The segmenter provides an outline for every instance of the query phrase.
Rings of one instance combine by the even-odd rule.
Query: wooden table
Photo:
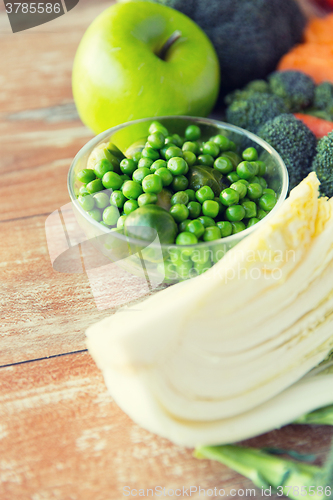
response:
[[[0,357],[0,500],[110,500],[123,498],[123,486],[146,489],[158,485],[168,488],[196,485],[205,488],[223,487],[228,494],[232,488],[252,488],[252,483],[222,465],[193,459],[191,450],[176,446],[139,428],[113,403],[107,392],[100,372],[85,349],[85,330],[89,325],[114,312],[119,304],[126,299],[137,284],[132,277],[115,271],[113,289],[116,299],[110,309],[98,310],[86,274],[62,274],[53,270],[47,249],[44,225],[48,215],[70,201],[65,183],[71,159],[92,135],[81,123],[76,113],[71,94],[71,70],[73,58],[80,39],[88,25],[109,3],[101,0],[92,2],[81,0],[78,6],[66,15],[46,25],[13,35],[1,2],[0,9],[1,74],[0,79],[0,157],[1,175],[0,192],[1,312]],[[317,463],[322,463],[329,447],[332,431],[329,427],[312,428],[292,425],[249,441],[253,446],[274,446],[296,449],[301,452],[314,452],[318,455]]]

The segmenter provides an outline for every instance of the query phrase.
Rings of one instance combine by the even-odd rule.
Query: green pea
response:
[[[214,193],[210,186],[204,185],[206,186],[202,186],[197,192],[196,190],[196,197],[199,202],[202,203],[207,200],[213,200],[214,198]]]
[[[147,141],[150,147],[154,149],[159,149],[163,147],[165,143],[165,137],[161,132],[157,131],[148,136],[148,137]]]
[[[162,178],[155,174],[150,174],[145,177],[142,182],[142,188],[144,192],[149,193],[153,193],[157,194],[161,192],[163,188]]]
[[[203,224],[197,219],[189,222],[187,226],[186,231],[194,234],[197,238],[198,239],[204,234],[205,230],[205,228]]]
[[[95,208],[90,211],[87,212],[89,216],[95,220],[96,222],[100,222],[102,218],[101,211],[99,209]]]
[[[236,172],[232,172],[226,176],[230,183],[238,182],[237,181],[241,179],[240,178]]]
[[[101,178],[105,175],[104,174],[110,171],[113,171],[113,167],[111,163],[106,159],[102,159],[96,163],[94,170],[94,172],[96,175],[96,177]]]
[[[170,208],[170,213],[173,217],[177,223],[179,223],[187,219],[189,215],[189,211],[187,207],[183,204],[177,203]]]
[[[198,165],[202,165],[210,167],[213,167],[214,163],[214,157],[208,154],[204,154],[206,155],[202,155],[198,156],[197,161]]]
[[[102,209],[106,208],[109,205],[110,201],[109,195],[104,192],[98,192],[93,195],[94,201],[95,199],[95,204],[97,208]]]
[[[130,177],[126,174],[122,174],[121,176],[120,174],[120,179],[121,177],[123,184],[126,180],[130,180]]]
[[[277,201],[275,195],[269,194],[264,194],[259,200],[259,207],[267,212],[271,211],[274,207]]]
[[[237,182],[243,183],[246,187],[249,185],[249,181],[248,181],[244,179],[239,179]]]
[[[110,197],[110,204],[115,206],[119,208],[122,208],[126,200],[125,196],[124,195],[121,191],[117,190],[113,191]]]
[[[189,141],[194,141],[198,140],[201,136],[201,132],[200,128],[196,125],[192,124],[187,127],[185,131],[185,138]]]
[[[155,132],[161,132],[165,137],[169,135],[168,131],[161,123],[157,121],[153,121],[150,126],[149,129],[149,133],[152,134]]]
[[[167,166],[167,162],[165,160],[159,159],[152,163],[152,165],[150,167],[151,173],[155,173],[158,169],[162,168],[166,168]]]
[[[179,176],[175,176],[173,180],[171,185],[174,191],[184,191],[187,189],[189,182],[187,178],[183,175],[177,175]]]
[[[182,204],[186,205],[189,203],[189,199],[188,194],[184,191],[178,191],[172,196],[170,201],[172,206],[173,205],[178,204]]]
[[[78,202],[85,211],[90,211],[94,208],[95,204],[95,201],[93,197],[94,196],[88,195],[84,196],[79,196],[78,198]]]
[[[259,222],[259,219],[255,217],[251,218],[250,218],[247,224],[247,228],[251,227]]]
[[[211,227],[216,225],[216,222],[211,217],[207,216],[201,216],[197,219],[203,224],[205,228],[207,227]]]
[[[197,150],[197,145],[193,142],[188,141],[183,144],[182,149],[183,152],[191,152],[195,154],[196,154]]]
[[[173,175],[172,174],[168,168],[163,167],[156,170],[155,175],[158,175],[161,179],[163,186],[168,186],[172,183],[173,179]]]
[[[189,219],[187,219],[183,221],[179,224],[179,232],[182,232],[187,231],[187,225],[192,221]]]
[[[200,264],[204,264],[211,261],[210,260],[212,255],[212,252],[210,248],[205,245],[204,245],[193,250],[190,256],[192,262]]]
[[[246,229],[246,228],[245,224],[241,221],[237,222],[232,222],[232,227],[233,229],[232,234],[236,234]]]
[[[224,213],[225,207],[222,203],[219,197],[214,197],[214,201],[218,203],[219,209],[218,215],[222,213],[223,211]]]
[[[158,159],[160,156],[158,152],[154,149],[152,147],[146,146],[142,151],[142,156],[152,160],[154,161]]]
[[[171,147],[170,144],[166,144],[163,148],[161,148],[159,152],[161,157],[164,159],[166,159],[166,156],[165,156],[168,149]],[[167,137],[166,140],[167,142]]]
[[[242,160],[241,157],[234,151],[227,150],[229,151],[224,151],[222,156],[225,157],[229,158],[233,164],[235,170],[237,166]]]
[[[112,226],[116,224],[119,217],[119,210],[114,206],[110,206],[106,208],[105,208],[103,212],[103,220],[107,225]]]
[[[142,157],[139,161],[138,164],[138,168],[151,168],[154,162],[152,159],[146,157]]]
[[[89,195],[89,193],[86,188],[85,186],[81,186],[79,189],[79,193],[81,196],[85,196]]]
[[[249,218],[249,219],[257,216],[257,206],[255,202],[251,201],[245,201],[247,202],[243,202],[242,205],[245,211],[245,218]]]
[[[103,184],[102,185],[102,180],[98,178],[88,183],[86,186],[87,191],[91,194],[101,191],[105,188],[104,187],[108,187]],[[106,175],[113,174],[113,172],[109,172],[104,175]],[[119,175],[117,174],[115,174],[115,175]]]
[[[120,168],[123,174],[128,174],[130,177],[137,168],[137,163],[132,159],[126,159],[128,158],[124,159],[120,162]]]
[[[110,172],[105,173],[103,177],[101,182],[106,189],[118,190],[122,185],[123,184],[123,180],[121,179],[120,175],[115,172],[110,171]]]
[[[243,182],[238,181],[235,183],[231,184],[230,189],[234,189],[239,195],[239,199],[243,199],[246,196],[247,192],[247,186],[242,183]]]
[[[94,171],[91,169],[84,169],[80,171],[79,171],[76,176],[77,180],[85,184],[89,183],[94,180],[96,179],[96,175]]]
[[[179,147],[175,146],[172,146],[168,148],[165,153],[165,159],[168,160],[169,160],[176,157],[183,158],[183,153],[181,149]]]
[[[127,215],[123,215],[119,217],[117,223],[117,229],[123,229]]]
[[[259,208],[257,212],[257,216],[259,220],[262,220],[267,214],[267,212],[262,209]]]
[[[181,148],[184,142],[184,139],[178,134],[173,134],[172,136],[174,143],[177,146]]]
[[[196,236],[192,233],[185,231],[186,232],[179,233],[176,239],[176,244],[179,245],[193,245],[198,243],[198,240]]]
[[[257,176],[259,173],[259,165],[257,161],[250,161],[252,162],[248,162],[253,166],[255,173],[254,175]]]
[[[263,195],[263,189],[259,183],[252,183],[247,186],[247,195],[251,200],[255,200],[259,198]]]
[[[207,271],[210,267],[211,269],[211,263],[212,262],[208,261],[204,263],[194,263],[194,269],[198,275],[200,275]]]
[[[138,201],[132,199],[128,199],[124,204],[123,209],[125,214],[128,215],[139,207]],[[139,196],[138,200],[140,198]],[[141,196],[143,196],[142,194]]]
[[[265,162],[262,161],[258,161],[256,162],[259,168],[258,169],[258,173],[257,175],[261,176],[265,175],[266,171],[266,166]]]
[[[184,191],[188,194],[189,198],[189,201],[194,201],[196,200],[195,191],[191,189],[186,189],[186,191]]]
[[[210,139],[213,140],[219,147],[221,152],[222,151],[226,151],[230,149],[230,143],[229,139],[221,134],[219,134]]]
[[[228,206],[234,205],[238,203],[239,201],[239,196],[238,192],[231,188],[225,188],[220,194],[220,199],[223,205]]]
[[[151,171],[149,168],[145,167],[140,167],[133,172],[132,179],[140,184],[142,184],[143,179],[148,175],[151,175]]]
[[[220,172],[224,175],[226,175],[230,174],[233,170],[233,165],[230,159],[226,157],[221,156],[216,159],[214,163],[214,168]]]
[[[261,186],[263,189],[264,191],[267,187],[267,181],[262,177],[258,177],[258,181]]]
[[[179,279],[187,279],[191,277],[192,266],[192,262],[190,260],[186,262],[183,261],[176,265],[175,271],[177,274]]]
[[[243,151],[242,156],[243,160],[250,161],[255,161],[258,159],[258,155],[257,150],[253,147],[249,147]]]
[[[145,205],[152,204],[156,204],[158,199],[157,195],[154,193],[144,193],[140,195],[137,200],[138,204],[140,207]]]
[[[191,219],[195,219],[199,217],[201,213],[201,208],[202,208],[200,203],[195,201],[192,201],[187,204],[187,207],[189,211],[189,216]],[[206,215],[208,215],[207,213]]]
[[[237,147],[236,143],[230,140],[229,143],[229,147],[230,151],[235,152],[236,152],[237,148]]]
[[[167,166],[167,167],[174,176],[186,174],[188,171],[188,166],[186,162],[183,158],[176,157],[172,157],[174,158],[169,159]]]
[[[184,159],[188,165],[189,167],[194,166],[197,162],[197,158],[195,154],[189,151],[184,151],[183,155]]]
[[[254,164],[247,161],[242,161],[244,162],[239,163],[236,170],[239,177],[247,180],[250,179],[257,174],[257,168],[255,168]]]
[[[232,226],[231,222],[227,221],[221,221],[216,223],[219,228],[221,233],[221,237],[227,237],[231,235],[232,233]]]
[[[276,196],[276,194],[274,190],[272,189],[267,188],[263,189],[263,194],[270,194],[274,196],[275,198]]]
[[[136,163],[140,162],[139,161],[142,157],[142,155],[141,151],[139,151],[137,152],[132,155],[132,160]]]
[[[168,135],[170,136],[165,137],[165,146],[176,145],[175,140],[173,137],[173,136]]]
[[[226,218],[231,222],[238,222],[242,220],[245,216],[245,208],[241,205],[232,205],[227,208],[225,214]]]
[[[221,238],[221,232],[218,226],[214,226],[205,228],[203,236],[203,240],[207,242],[209,241],[213,241]]]
[[[207,141],[203,146],[203,151],[204,155],[210,155],[216,158],[219,154],[220,150],[219,146],[214,142],[212,141]]]
[[[122,191],[125,197],[129,199],[134,199],[136,200],[143,192],[142,188],[140,184],[134,181],[129,180],[124,183]]]
[[[203,214],[212,218],[214,218],[218,215],[219,211],[219,205],[216,201],[212,200],[205,200],[202,205],[202,210]]]

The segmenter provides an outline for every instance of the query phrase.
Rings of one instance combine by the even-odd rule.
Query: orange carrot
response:
[[[303,122],[314,134],[318,139],[326,135],[333,130],[333,122],[310,115],[299,113],[294,113],[295,117]]]
[[[316,84],[318,84],[324,81],[331,81],[333,84],[333,42],[329,44],[307,43],[296,46],[289,52],[283,56],[278,65],[278,70],[295,70],[304,72],[313,78]]]
[[[304,38],[305,42],[314,43],[333,43],[333,14],[330,14],[325,17],[321,18],[317,17],[312,19],[308,24],[305,30],[304,34]]]

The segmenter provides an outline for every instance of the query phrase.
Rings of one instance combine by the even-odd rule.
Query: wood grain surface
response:
[[[73,274],[56,272],[52,267],[46,242],[45,223],[50,214],[69,202],[66,184],[68,169],[75,154],[93,135],[80,121],[72,99],[71,84],[71,68],[77,46],[86,28],[99,13],[113,2],[81,0],[75,9],[48,24],[13,35],[3,5],[0,1],[0,152],[0,298],[1,310],[0,333],[0,500],[116,500],[124,498],[123,487],[148,489],[159,486],[171,489],[194,486],[205,488],[223,488],[229,496],[232,488],[252,489],[252,483],[220,464],[192,458],[192,450],[175,446],[138,427],[120,410],[107,393],[101,374],[85,349],[85,329],[94,322],[114,312],[122,304],[152,293],[144,280],[131,276],[115,266],[110,271],[106,296],[107,302],[96,302],[90,280],[85,272]],[[247,442],[254,446],[273,446],[315,453],[318,465],[324,460],[330,444],[332,429],[328,427],[288,426]],[[197,493],[190,498],[203,498]]]

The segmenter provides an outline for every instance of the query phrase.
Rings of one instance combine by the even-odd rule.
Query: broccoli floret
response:
[[[226,113],[227,121],[235,125],[243,128],[255,133],[266,121],[270,120],[283,113],[287,112],[283,99],[275,95],[264,93],[255,93],[247,99],[237,99],[227,108]]]
[[[320,84],[315,88],[314,97],[314,108],[321,110],[325,110],[329,107],[333,108],[333,84],[330,82],[324,82]]]
[[[307,176],[311,169],[314,156],[316,152],[316,146],[317,142],[315,136],[303,122],[297,119],[291,114],[287,113],[279,116],[265,123],[258,132],[258,135],[272,146],[281,156],[287,168],[289,175],[289,188],[292,189]]]
[[[277,71],[269,75],[268,79],[271,91],[275,94],[283,98],[290,112],[297,112],[311,105],[314,99],[315,83],[311,77],[299,71]]]
[[[316,173],[318,178],[321,183],[320,188],[321,194],[330,198],[333,197],[333,132],[331,132],[319,140],[317,147],[317,153],[314,159],[312,166],[313,169]]]
[[[232,90],[241,88],[251,80],[264,78],[275,69],[279,60],[295,44],[301,42],[306,20],[296,0],[154,0],[160,3],[174,8],[182,12],[194,20],[206,33],[212,42],[219,58],[221,70],[221,90],[224,94]]]
[[[264,80],[253,80],[242,89],[243,90],[238,89],[226,95],[224,102],[228,107],[233,101],[238,100],[246,100],[255,93],[270,93],[269,84]]]

